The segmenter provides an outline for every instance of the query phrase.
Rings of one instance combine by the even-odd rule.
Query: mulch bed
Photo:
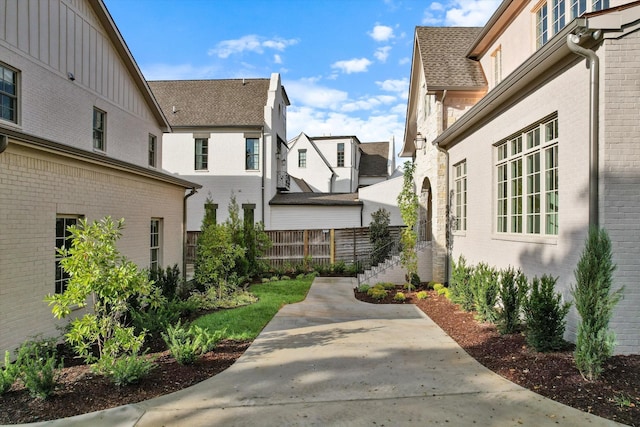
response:
[[[568,343],[565,351],[546,353],[538,352],[528,346],[523,333],[500,335],[495,325],[478,322],[474,317],[474,313],[465,312],[445,298],[432,290],[427,291],[430,296],[424,300],[418,300],[413,292],[406,292],[399,287],[407,297],[405,304],[415,304],[447,333],[469,354],[485,366],[507,379],[539,394],[580,410],[622,423],[634,426],[640,426],[640,355],[614,356],[605,363],[603,375],[596,381],[590,382],[584,379],[575,366],[572,345]],[[399,303],[393,300],[394,291],[390,291],[388,297],[380,301],[372,299],[364,293],[355,292],[357,299],[372,303]]]

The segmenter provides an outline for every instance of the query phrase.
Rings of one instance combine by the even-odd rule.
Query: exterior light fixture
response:
[[[422,133],[417,133],[417,134],[414,141],[416,149],[419,150],[421,150],[424,146],[426,142],[426,137],[421,134]]]

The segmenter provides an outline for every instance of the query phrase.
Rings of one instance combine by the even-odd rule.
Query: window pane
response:
[[[246,138],[246,162],[245,166],[246,170],[259,170],[259,140],[256,138]]]

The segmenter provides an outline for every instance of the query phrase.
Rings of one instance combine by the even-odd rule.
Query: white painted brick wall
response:
[[[182,200],[185,190],[179,187],[34,150],[10,141],[8,149],[0,156],[0,353],[13,349],[27,337],[39,333],[49,336],[59,335],[55,327],[65,322],[55,321],[48,306],[42,301],[46,294],[54,292],[55,220],[57,214],[81,214],[91,221],[109,215],[116,219],[125,218],[125,230],[118,246],[121,252],[142,268],[148,268],[150,219],[154,217],[163,219],[162,260],[164,265],[182,264]]]
[[[638,72],[640,68],[640,34],[636,31],[623,38],[605,41],[604,79],[605,83],[603,104],[604,110],[604,124],[601,134],[603,138],[601,151],[604,155],[601,161],[601,225],[606,228],[612,241],[614,261],[617,266],[614,278],[614,287],[625,286],[624,298],[616,308],[611,325],[617,334],[618,345],[616,351],[622,353],[638,353],[640,349],[640,288],[638,280],[640,276],[640,175],[640,125],[638,119],[640,108],[640,76]]]

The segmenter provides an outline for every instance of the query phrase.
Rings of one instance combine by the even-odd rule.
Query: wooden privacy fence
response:
[[[359,228],[330,229],[292,230],[270,230],[266,232],[273,245],[263,258],[274,268],[281,267],[287,264],[294,265],[300,264],[306,261],[312,264],[332,264],[339,260],[348,263],[354,263],[369,258],[372,249],[372,245],[369,240],[369,228],[364,226]],[[187,263],[192,264],[195,260],[197,241],[200,232],[187,232]],[[389,226],[392,239],[398,241],[400,233],[401,226]]]

